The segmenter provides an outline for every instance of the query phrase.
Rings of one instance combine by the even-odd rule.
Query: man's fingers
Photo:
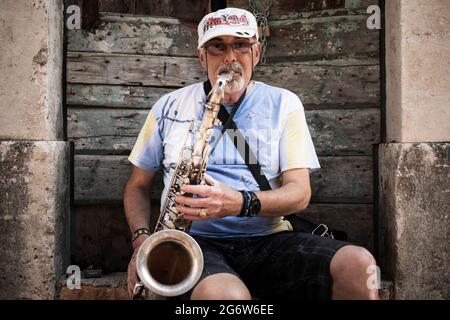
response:
[[[183,217],[185,220],[196,221],[202,220],[203,222],[205,219],[206,218],[202,218],[197,214],[191,215],[193,214],[184,214]],[[198,212],[198,209],[197,210]]]
[[[132,298],[135,284],[140,280],[136,269],[136,254],[133,254],[133,255],[130,262],[128,266],[127,275],[127,289],[130,299]]]
[[[203,196],[207,196],[209,195],[211,191],[211,187],[206,185],[184,185],[181,187],[181,191],[188,193],[195,194]]]
[[[209,200],[206,198],[196,198],[180,196],[177,196],[175,201],[179,204],[185,205],[193,207],[206,207],[208,204]]]
[[[218,182],[210,176],[206,174],[204,175],[205,181],[209,186],[214,186],[218,184]]]
[[[128,296],[129,296],[131,300],[132,297],[135,284],[137,281],[137,279],[132,279],[135,277],[133,277],[129,274],[128,273],[127,286]]]
[[[130,299],[132,299],[132,295],[134,286],[135,285],[130,282],[132,281],[128,281],[128,288],[127,286],[128,291],[128,295]]]
[[[184,215],[183,217],[187,216],[185,215],[199,216],[199,211],[202,207],[193,208],[180,206],[177,206],[176,208],[178,212],[183,213]]]

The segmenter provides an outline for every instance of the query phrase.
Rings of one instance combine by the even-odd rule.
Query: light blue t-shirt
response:
[[[303,105],[297,95],[287,90],[255,81],[253,86],[247,93],[235,115],[234,120],[256,157],[273,189],[281,186],[281,175],[284,171],[297,168],[309,168],[311,172],[319,169],[320,167],[306,121]],[[161,199],[165,198],[172,174],[180,156],[180,152],[185,144],[189,128],[193,119],[201,120],[205,95],[202,83],[197,83],[166,94],[160,98],[152,108],[134,146],[129,159],[135,166],[148,171],[158,170],[162,164],[164,171],[164,188]],[[232,139],[233,131],[229,132],[219,139],[222,126],[216,126],[210,143],[216,147],[210,156],[206,173],[216,180],[232,189],[258,191],[259,187],[241,156],[235,147]],[[258,236],[290,229],[290,224],[281,217],[259,217],[245,218],[233,216],[229,216],[219,219],[192,222],[190,234],[217,237]],[[238,148],[245,145],[238,142]],[[225,106],[229,109],[233,106]]]

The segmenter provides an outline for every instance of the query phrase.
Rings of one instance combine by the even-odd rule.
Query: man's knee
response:
[[[215,274],[207,277],[197,284],[192,293],[191,298],[193,300],[251,300],[250,292],[242,281],[234,275],[225,273],[218,274]]]
[[[337,276],[341,274],[349,273],[366,273],[369,267],[376,265],[376,261],[370,252],[366,249],[358,246],[350,245],[343,247],[337,251],[331,262],[330,271],[333,277]]]

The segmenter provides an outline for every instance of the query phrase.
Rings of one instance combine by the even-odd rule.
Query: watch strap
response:
[[[241,211],[238,216],[239,217],[252,217],[256,216],[259,212],[261,207],[260,204],[259,200],[257,196],[254,192],[245,190],[240,190],[241,193],[243,197],[243,205]]]

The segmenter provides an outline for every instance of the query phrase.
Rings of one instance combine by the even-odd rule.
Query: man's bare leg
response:
[[[248,289],[240,279],[234,275],[227,273],[218,273],[205,278],[196,285],[191,295],[191,300],[251,300],[252,298]]]
[[[368,283],[368,279],[371,275],[368,271],[370,267],[376,265],[376,261],[368,250],[358,246],[348,245],[338,250],[332,260],[330,265],[330,269],[333,281],[332,290],[332,299],[343,299],[378,300],[378,290],[374,288],[369,288]]]

